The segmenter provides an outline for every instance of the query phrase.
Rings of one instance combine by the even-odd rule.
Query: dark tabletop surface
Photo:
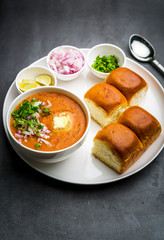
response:
[[[137,239],[164,240],[164,151],[161,151],[154,161],[141,171],[132,176],[117,182],[94,186],[84,186],[65,183],[49,178],[30,167],[17,155],[8,142],[3,126],[1,113],[0,164],[0,239],[6,240],[53,239],[88,240],[121,239]],[[47,54],[54,47],[66,44],[82,48],[89,48],[99,43],[112,43],[122,48],[127,56],[133,59],[128,48],[128,41],[130,36],[135,33],[142,35],[152,43],[156,50],[156,59],[164,66],[164,0],[140,0],[136,1],[102,0],[73,1],[59,0],[40,1],[20,0],[15,1],[9,0],[1,0],[0,5],[0,102],[2,110],[5,96],[17,73],[23,68]],[[147,69],[158,79],[162,86],[164,86],[164,78],[150,63],[140,64]]]

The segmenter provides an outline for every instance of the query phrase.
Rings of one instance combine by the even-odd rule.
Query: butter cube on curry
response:
[[[67,129],[67,132],[70,128],[71,124],[71,120],[69,114],[65,113],[61,113],[57,116],[54,116],[53,120],[54,126],[53,125],[54,130],[60,131],[64,130],[66,131]]]

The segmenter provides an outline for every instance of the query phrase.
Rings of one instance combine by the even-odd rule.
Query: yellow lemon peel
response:
[[[37,82],[41,84],[41,85],[48,86],[51,84],[51,77],[47,75],[42,75],[38,76],[35,80]]]
[[[43,74],[38,76],[34,79],[36,80],[26,79],[22,79],[22,81],[18,84],[20,89],[20,90],[24,92],[29,90],[33,88],[44,86],[48,86],[52,84],[52,80],[50,76],[45,74]]]
[[[35,82],[33,83],[25,83],[21,82],[20,84],[19,82],[19,86],[20,90],[24,92],[29,90],[33,88],[35,88]]]
[[[34,83],[36,81],[29,79],[22,79],[22,83]]]

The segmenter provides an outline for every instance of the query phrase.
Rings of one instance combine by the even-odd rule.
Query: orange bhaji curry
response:
[[[11,131],[14,137],[24,145],[29,148],[42,151],[54,151],[63,149],[68,147],[74,144],[81,138],[84,133],[86,129],[86,118],[84,113],[82,109],[78,103],[69,97],[65,96],[65,95],[52,92],[45,92],[41,93],[37,93],[27,98],[17,105],[11,115],[10,124]]]

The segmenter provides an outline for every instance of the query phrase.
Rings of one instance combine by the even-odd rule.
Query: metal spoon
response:
[[[155,50],[151,43],[141,36],[136,34],[134,34],[130,37],[129,42],[129,47],[131,52],[134,57],[140,61],[147,62],[149,62],[154,66],[164,75],[164,68],[158,61],[154,59],[155,55]]]

